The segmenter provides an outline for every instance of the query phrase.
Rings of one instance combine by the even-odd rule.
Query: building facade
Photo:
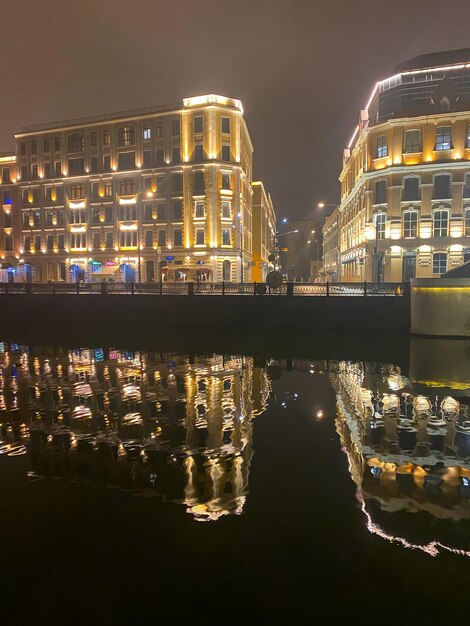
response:
[[[297,282],[310,282],[311,278],[311,261],[319,261],[321,258],[320,248],[321,246],[318,235],[319,225],[312,219],[300,219],[293,221],[289,221],[289,234],[286,235],[287,242],[286,265],[286,273],[289,280]],[[285,239],[280,240],[284,243]]]
[[[332,214],[326,218],[322,229],[323,241],[323,261],[320,275],[323,280],[331,282],[337,282],[339,274],[339,236],[340,212],[338,208],[335,208]]]
[[[393,75],[376,83],[366,108],[360,112],[359,124],[344,155],[341,176],[341,203],[339,209],[339,278],[343,281],[407,281],[413,277],[436,277],[470,258],[470,49],[425,55],[414,59],[398,67]]]
[[[276,222],[275,214],[271,197],[266,191],[261,181],[253,181],[252,218],[253,229],[252,236],[252,244],[253,268],[252,277],[255,282],[261,282],[265,281],[266,275],[274,269],[274,263],[268,259],[275,252]]]
[[[185,98],[181,104],[26,127],[16,135],[16,153],[0,157],[3,205],[0,244],[0,263],[17,276],[38,282],[54,280],[71,281],[113,280],[120,281],[223,281],[252,281],[253,258],[252,175],[252,146],[240,101],[216,95]]]

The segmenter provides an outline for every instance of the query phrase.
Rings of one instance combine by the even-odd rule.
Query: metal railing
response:
[[[408,283],[371,283],[367,282],[355,283],[284,283],[277,289],[268,288],[264,283],[239,283],[225,282],[219,283],[203,282],[121,283],[113,282],[91,283],[77,283],[50,282],[46,283],[0,283],[0,295],[79,295],[83,294],[94,295],[170,295],[203,296],[219,295],[226,296],[238,295],[255,296],[289,296],[297,297],[320,296],[326,297],[347,296],[365,296],[369,297],[380,296],[402,296],[408,293]]]

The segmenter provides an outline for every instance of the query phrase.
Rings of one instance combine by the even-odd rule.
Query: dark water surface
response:
[[[91,335],[77,343],[25,340],[19,334],[0,343],[0,604],[5,624],[209,622],[278,623],[351,622],[356,619],[413,624],[418,618],[441,625],[458,616],[467,624],[470,550],[470,342],[392,338],[290,337],[250,342],[232,337],[214,353],[214,338],[170,336],[142,341],[126,338],[102,345]]]

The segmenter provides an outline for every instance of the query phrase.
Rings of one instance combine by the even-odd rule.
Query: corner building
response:
[[[399,66],[393,75],[377,83],[364,110],[360,112],[359,124],[344,155],[341,176],[341,203],[339,209],[339,280],[344,281],[409,281],[411,277],[434,278],[470,259],[470,49],[423,55]]]
[[[179,105],[151,108],[26,127],[16,135],[16,154],[3,157],[10,168],[6,180],[16,183],[18,207],[12,207],[20,222],[16,241],[9,240],[5,229],[0,240],[2,263],[11,266],[27,280],[42,281],[112,280],[121,281],[197,280],[226,281],[252,280],[252,146],[240,101],[216,95],[187,98]]]

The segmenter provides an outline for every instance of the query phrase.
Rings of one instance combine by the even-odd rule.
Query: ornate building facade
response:
[[[253,267],[252,166],[253,149],[240,101],[216,95],[185,98],[181,104],[25,127],[17,136],[15,154],[0,156],[2,205],[0,247],[2,268],[26,280],[43,281],[111,280],[126,281],[192,280],[227,281],[251,280]]]
[[[360,113],[359,123],[344,154],[341,176],[341,203],[339,209],[339,278],[343,281],[407,281],[413,277],[436,277],[470,258],[470,49],[420,56],[398,67],[393,75],[377,82],[366,106]]]

